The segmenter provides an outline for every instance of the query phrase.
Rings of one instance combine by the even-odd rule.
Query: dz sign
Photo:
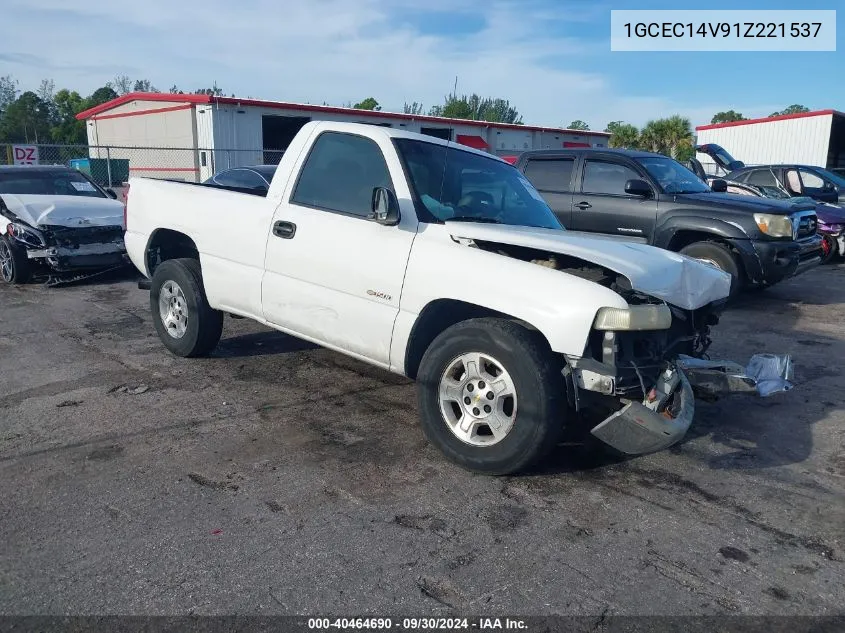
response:
[[[13,160],[13,164],[18,165],[35,165],[39,164],[39,158],[38,147],[35,145],[12,145]]]

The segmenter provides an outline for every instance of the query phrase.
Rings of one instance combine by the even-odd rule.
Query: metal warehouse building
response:
[[[201,95],[154,93],[130,93],[78,114],[77,118],[86,121],[91,158],[129,159],[129,174],[200,181],[225,168],[254,164],[275,164],[300,128],[311,120],[358,122],[393,127],[447,139],[499,155],[505,155],[526,150],[562,147],[606,147],[609,137],[608,133],[476,121],[335,107]]]
[[[816,111],[702,126],[696,127],[698,145],[713,143],[721,146],[736,159],[748,165],[788,163],[812,165],[826,168],[845,167],[845,113],[832,110]],[[699,161],[712,164],[712,159],[698,155]]]

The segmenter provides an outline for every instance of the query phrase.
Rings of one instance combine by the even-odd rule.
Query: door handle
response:
[[[296,230],[296,226],[294,223],[283,221],[276,221],[273,226],[273,235],[286,239],[290,239],[294,237]]]
[[[587,210],[585,209],[591,208],[591,204],[585,201],[576,204],[575,206],[581,210]]]

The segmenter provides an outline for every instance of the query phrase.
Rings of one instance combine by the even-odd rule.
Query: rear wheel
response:
[[[0,274],[6,283],[21,284],[27,283],[30,279],[32,275],[32,268],[27,257],[25,250],[16,245],[7,235],[0,237]]]
[[[173,354],[183,357],[207,356],[217,345],[222,334],[223,312],[215,310],[209,306],[203,287],[200,265],[197,260],[184,258],[165,261],[157,267],[153,276],[150,292],[150,304],[155,328],[162,342]]]
[[[559,363],[543,338],[536,332],[508,320],[486,318],[464,321],[447,329],[434,340],[423,357],[417,377],[421,423],[426,437],[451,461],[473,471],[491,474],[509,474],[524,470],[535,464],[555,447],[563,429],[566,397]]]
[[[693,243],[681,249],[680,253],[684,255],[712,265],[731,275],[730,297],[735,296],[740,290],[744,281],[741,277],[741,269],[735,256],[724,244],[706,241]]]

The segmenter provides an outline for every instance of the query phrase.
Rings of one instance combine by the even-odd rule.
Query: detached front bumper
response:
[[[706,361],[682,355],[676,362],[665,363],[653,385],[642,385],[645,396],[641,402],[619,397],[622,408],[608,416],[591,430],[591,434],[622,453],[636,455],[659,451],[675,444],[685,436],[694,418],[696,396],[711,399],[718,396],[736,394],[752,394],[765,397],[774,393],[791,389],[793,366],[790,356],[754,355],[746,367],[730,361]],[[579,392],[592,392],[611,397],[616,396],[616,373],[613,368],[593,360],[569,358],[564,373],[569,388],[573,391],[576,409],[580,404]]]

